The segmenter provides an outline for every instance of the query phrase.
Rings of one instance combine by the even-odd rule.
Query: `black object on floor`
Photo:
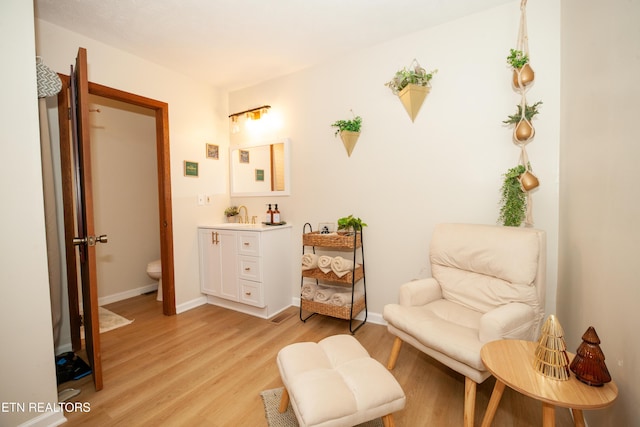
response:
[[[91,367],[73,352],[67,352],[56,356],[56,369],[57,383],[58,385],[71,380],[77,380],[91,374]]]

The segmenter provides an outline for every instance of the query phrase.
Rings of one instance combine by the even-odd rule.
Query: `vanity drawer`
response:
[[[240,280],[240,302],[251,305],[259,307],[265,307],[262,289],[262,283],[254,282],[250,281]]]
[[[260,256],[260,233],[250,232],[243,233],[238,233],[238,251],[239,255],[243,255]]]
[[[261,282],[262,280],[262,275],[260,257],[243,256],[239,256],[238,266],[239,270],[239,278],[247,280]]]

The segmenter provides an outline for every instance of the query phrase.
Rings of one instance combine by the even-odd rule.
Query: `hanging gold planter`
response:
[[[405,109],[413,122],[419,111],[426,97],[430,90],[431,87],[414,84],[409,84],[398,93],[398,95]]]
[[[527,170],[517,178],[520,183],[521,189],[525,192],[531,191],[539,186],[539,180],[534,174]]]
[[[514,139],[519,142],[525,142],[531,139],[535,134],[535,130],[529,121],[523,118],[516,126],[513,133]]]
[[[529,64],[525,64],[522,68],[514,69],[513,74],[513,84],[515,88],[525,87],[526,86],[533,82],[535,78],[535,74],[533,70]],[[521,86],[520,81],[522,84]]]
[[[346,131],[341,131],[340,136],[342,140],[349,157],[350,157],[353,150],[356,144],[360,134],[360,132]]]

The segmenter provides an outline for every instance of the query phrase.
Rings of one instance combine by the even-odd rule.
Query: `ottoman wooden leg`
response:
[[[394,419],[393,418],[393,414],[388,414],[384,416],[383,415],[382,419],[384,427],[395,427]]]
[[[283,388],[282,396],[281,399],[279,407],[279,411],[280,413],[284,413],[287,409],[289,404],[289,396],[288,392],[286,388]]]

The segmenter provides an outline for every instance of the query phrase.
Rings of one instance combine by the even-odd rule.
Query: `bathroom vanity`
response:
[[[292,304],[291,249],[291,225],[268,226],[263,224],[240,224],[230,223],[198,227],[200,278],[201,292],[205,294],[209,303],[264,318],[270,318]]]

